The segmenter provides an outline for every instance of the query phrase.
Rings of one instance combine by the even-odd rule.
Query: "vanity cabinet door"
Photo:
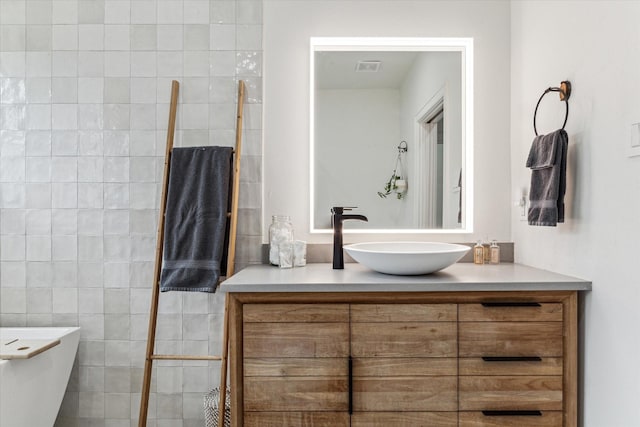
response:
[[[457,427],[457,308],[455,304],[352,304],[351,309],[351,355],[353,359],[352,400],[353,405],[352,426],[381,426],[385,425]]]
[[[349,352],[349,306],[345,304],[245,304],[243,310],[244,426],[349,426],[348,406],[349,386],[348,380]]]
[[[563,324],[562,303],[491,303],[487,304],[459,304],[459,400],[460,426],[562,426],[563,394]]]

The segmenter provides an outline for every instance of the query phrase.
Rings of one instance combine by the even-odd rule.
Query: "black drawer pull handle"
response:
[[[484,302],[481,306],[488,307],[541,307],[541,304],[536,302]]]
[[[483,356],[482,359],[486,362],[516,362],[533,361],[538,362],[542,361],[542,358],[537,356],[525,356],[521,357],[517,356],[496,356],[498,357]]]
[[[353,413],[353,360],[351,356],[349,356],[348,363],[348,402],[349,414],[352,415]]]
[[[484,410],[482,412],[484,416],[542,416],[542,412],[538,410]]]

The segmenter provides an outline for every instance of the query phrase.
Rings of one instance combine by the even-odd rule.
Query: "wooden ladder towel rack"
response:
[[[171,94],[161,198],[158,222],[154,277],[153,281],[146,354],[140,405],[138,427],[146,427],[148,412],[152,366],[154,360],[193,360],[221,361],[219,415],[219,419],[222,427],[224,423],[227,371],[228,341],[228,320],[229,298],[225,296],[222,349],[220,356],[208,355],[184,355],[158,354],[154,353],[160,286],[160,279],[162,268],[165,216],[171,157],[174,141],[179,85],[178,81],[173,80],[171,88]],[[242,140],[242,126],[245,86],[243,81],[239,79],[236,128],[236,137],[234,155],[231,201],[231,210],[228,214],[229,220],[229,241],[227,251],[227,258],[226,277],[233,275],[235,268],[235,256],[239,191],[241,146]]]

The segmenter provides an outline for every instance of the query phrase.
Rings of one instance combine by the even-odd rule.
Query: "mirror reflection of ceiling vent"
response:
[[[358,61],[356,65],[355,71],[358,72],[378,72],[381,66],[382,62],[383,61],[375,60],[365,60],[361,61]]]

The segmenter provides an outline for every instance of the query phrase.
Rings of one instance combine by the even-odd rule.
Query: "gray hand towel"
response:
[[[527,162],[527,167],[531,168],[530,206],[528,212],[528,221],[530,225],[543,226],[553,226],[564,222],[564,197],[566,189],[566,162],[568,143],[568,136],[564,130],[560,129],[549,134],[536,136],[531,147]]]
[[[174,148],[172,152],[165,218],[164,259],[160,282],[160,291],[190,291],[215,292],[220,275],[220,264],[223,257],[227,219],[230,184],[231,162],[233,149],[229,147],[190,147],[188,148]]]

